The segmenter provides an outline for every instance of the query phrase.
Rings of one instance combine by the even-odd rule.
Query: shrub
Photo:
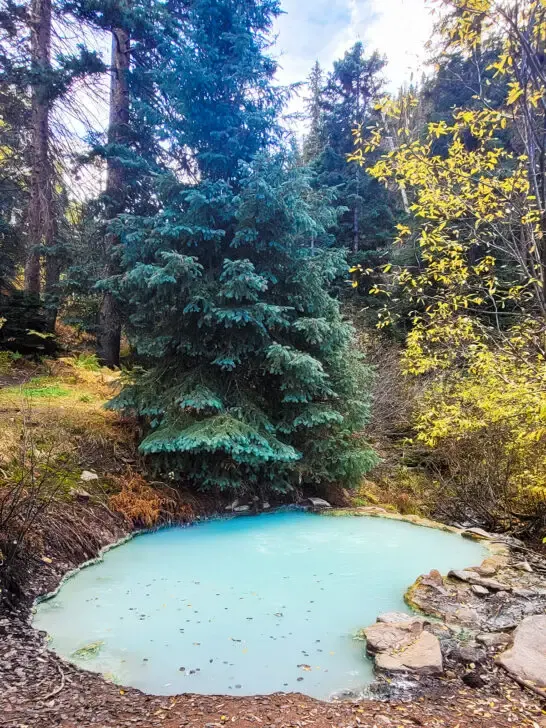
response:
[[[156,489],[149,485],[139,474],[130,471],[123,476],[115,479],[121,491],[110,497],[109,504],[112,510],[122,514],[133,528],[143,527],[148,528],[166,523],[190,520],[194,512],[190,505],[181,503],[175,492],[167,493],[165,489]]]
[[[83,369],[87,371],[99,371],[101,367],[96,354],[85,353],[81,353],[74,357],[74,366]]]
[[[470,365],[464,370],[450,370],[431,385],[419,406],[417,417],[417,439],[434,453],[438,482],[442,489],[443,502],[439,505],[451,517],[477,516],[489,528],[509,527],[529,532],[541,529],[546,514],[546,393],[544,387],[546,368],[540,356],[532,361],[516,348],[509,351],[478,346],[474,350]]]

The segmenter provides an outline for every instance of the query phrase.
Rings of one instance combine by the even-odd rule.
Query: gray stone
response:
[[[535,597],[540,596],[538,592],[534,589],[524,588],[520,588],[516,587],[512,589],[512,594],[517,597],[529,599]]]
[[[533,570],[529,563],[525,560],[524,561],[518,562],[513,564],[513,568],[530,573],[534,572],[533,571]]]
[[[471,627],[475,627],[480,623],[481,619],[477,611],[474,610],[467,606],[462,606],[457,608],[454,612],[446,616],[448,623],[461,625]]]
[[[232,503],[227,505],[225,508],[226,511],[233,511],[239,504],[239,500],[237,499],[232,502]]]
[[[521,616],[516,617],[514,614],[508,613],[487,618],[487,627],[495,631],[509,631],[515,629],[521,621]]]
[[[485,596],[489,595],[489,591],[486,587],[476,584],[472,584],[471,588],[473,592],[474,593],[479,596]]]
[[[267,510],[271,508],[270,503],[266,501],[264,503],[263,501],[262,508],[263,510]]]
[[[86,503],[90,500],[91,496],[87,491],[82,488],[75,488],[71,490],[71,493],[76,500],[82,503]]]
[[[496,632],[491,633],[481,633],[476,636],[477,641],[487,647],[495,648],[498,647],[506,647],[511,643],[512,639],[509,633]]]
[[[233,508],[234,513],[235,512],[246,512],[250,510],[250,506],[248,505],[239,505]]]
[[[308,500],[314,508],[331,508],[331,504],[327,501],[324,499],[317,497],[309,497]]]
[[[99,478],[99,476],[94,472],[86,470],[83,470],[80,476],[80,480],[84,482],[88,482],[92,481],[100,479]]]
[[[448,575],[453,578],[455,578],[467,583],[482,586],[490,590],[497,591],[510,591],[511,587],[496,580],[481,577],[471,570],[451,570]]]
[[[481,664],[486,661],[487,655],[484,649],[479,647],[465,646],[459,646],[450,652],[449,656],[455,661],[467,665],[476,664]]]
[[[512,646],[497,657],[497,661],[510,673],[519,679],[530,682],[539,687],[546,687],[546,615],[537,615],[524,618],[515,631]]]

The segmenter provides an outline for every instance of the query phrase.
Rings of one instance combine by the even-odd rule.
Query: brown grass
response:
[[[158,487],[151,487],[143,477],[136,473],[129,471],[121,477],[115,479],[120,491],[109,498],[109,506],[112,510],[121,514],[134,528],[142,527],[149,528],[167,523],[189,521],[193,519],[193,509],[190,504],[182,501],[177,491],[170,489],[158,483]]]

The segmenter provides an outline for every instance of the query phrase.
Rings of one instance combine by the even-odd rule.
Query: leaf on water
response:
[[[298,664],[297,667],[306,671],[311,671],[311,666],[307,664]]]

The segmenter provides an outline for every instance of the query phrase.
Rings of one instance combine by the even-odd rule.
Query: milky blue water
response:
[[[189,692],[208,694],[264,694],[280,691],[299,691],[322,699],[346,689],[359,690],[372,680],[372,668],[364,653],[364,643],[353,638],[357,630],[375,621],[380,612],[406,609],[401,596],[417,576],[434,568],[442,571],[477,564],[485,557],[481,546],[457,535],[380,518],[362,517],[327,517],[299,511],[208,521],[188,528],[172,528],[139,536],[106,554],[102,563],[85,568],[63,585],[57,596],[38,605],[33,626],[50,633],[50,648],[83,667],[103,673],[116,682],[157,694]]]

